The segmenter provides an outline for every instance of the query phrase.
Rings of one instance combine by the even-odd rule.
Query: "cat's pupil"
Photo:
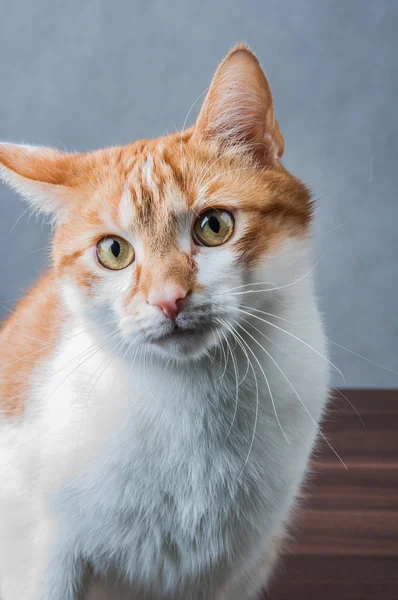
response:
[[[216,217],[212,216],[213,217],[210,217],[208,222],[209,226],[213,232],[217,234],[220,230],[220,223],[218,219]]]
[[[121,248],[119,242],[118,242],[115,240],[114,240],[111,246],[111,251],[115,258],[118,258],[120,254]]]

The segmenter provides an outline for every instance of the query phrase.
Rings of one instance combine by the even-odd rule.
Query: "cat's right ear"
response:
[[[244,44],[240,44],[231,50],[220,64],[214,76],[201,110],[194,129],[194,137],[205,139],[212,139],[225,146],[241,146],[254,156],[261,165],[269,167],[278,165],[284,150],[284,141],[275,117],[273,100],[270,86],[257,58]]]
[[[31,204],[33,209],[49,215],[55,220],[61,219],[65,213],[68,203],[72,201],[74,189],[78,182],[78,176],[86,160],[86,154],[71,154],[62,152],[58,150],[43,147],[5,143],[0,143],[0,177],[26,199]]]

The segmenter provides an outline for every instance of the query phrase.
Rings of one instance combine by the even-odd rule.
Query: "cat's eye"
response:
[[[231,213],[225,210],[210,209],[199,216],[194,225],[193,234],[194,239],[198,244],[206,246],[218,246],[224,244],[229,240],[233,233],[235,225],[234,219]]]
[[[135,255],[134,248],[129,242],[118,236],[113,236],[109,235],[102,238],[97,244],[97,257],[99,262],[108,269],[115,270],[120,270],[126,268],[134,261]]]

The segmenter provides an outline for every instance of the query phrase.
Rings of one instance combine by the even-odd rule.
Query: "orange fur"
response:
[[[48,272],[24,299],[20,302],[15,311],[4,324],[1,332],[0,343],[1,368],[0,373],[0,393],[1,403],[0,408],[7,417],[17,417],[23,413],[29,393],[29,388],[31,384],[31,376],[35,370],[50,354],[56,342],[59,330],[62,326],[65,315],[57,294],[55,277],[53,272]]]

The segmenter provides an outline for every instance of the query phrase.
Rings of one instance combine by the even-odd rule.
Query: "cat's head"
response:
[[[256,57],[244,46],[238,46],[227,55],[218,68],[196,123],[192,128],[154,140],[142,140],[123,147],[115,147],[89,153],[68,154],[53,149],[5,144],[0,144],[0,169],[2,176],[37,208],[51,216],[55,226],[52,258],[65,300],[73,310],[92,317],[134,347],[144,344],[158,354],[174,358],[199,357],[219,343],[220,333],[226,334],[233,321],[239,319],[239,308],[242,304],[254,306],[259,294],[240,295],[239,290],[250,291],[250,285],[263,282],[272,259],[290,240],[304,237],[310,224],[311,208],[308,192],[301,182],[287,173],[280,161],[285,146],[275,116],[270,88]],[[295,272],[281,261],[286,282],[290,281]]]

